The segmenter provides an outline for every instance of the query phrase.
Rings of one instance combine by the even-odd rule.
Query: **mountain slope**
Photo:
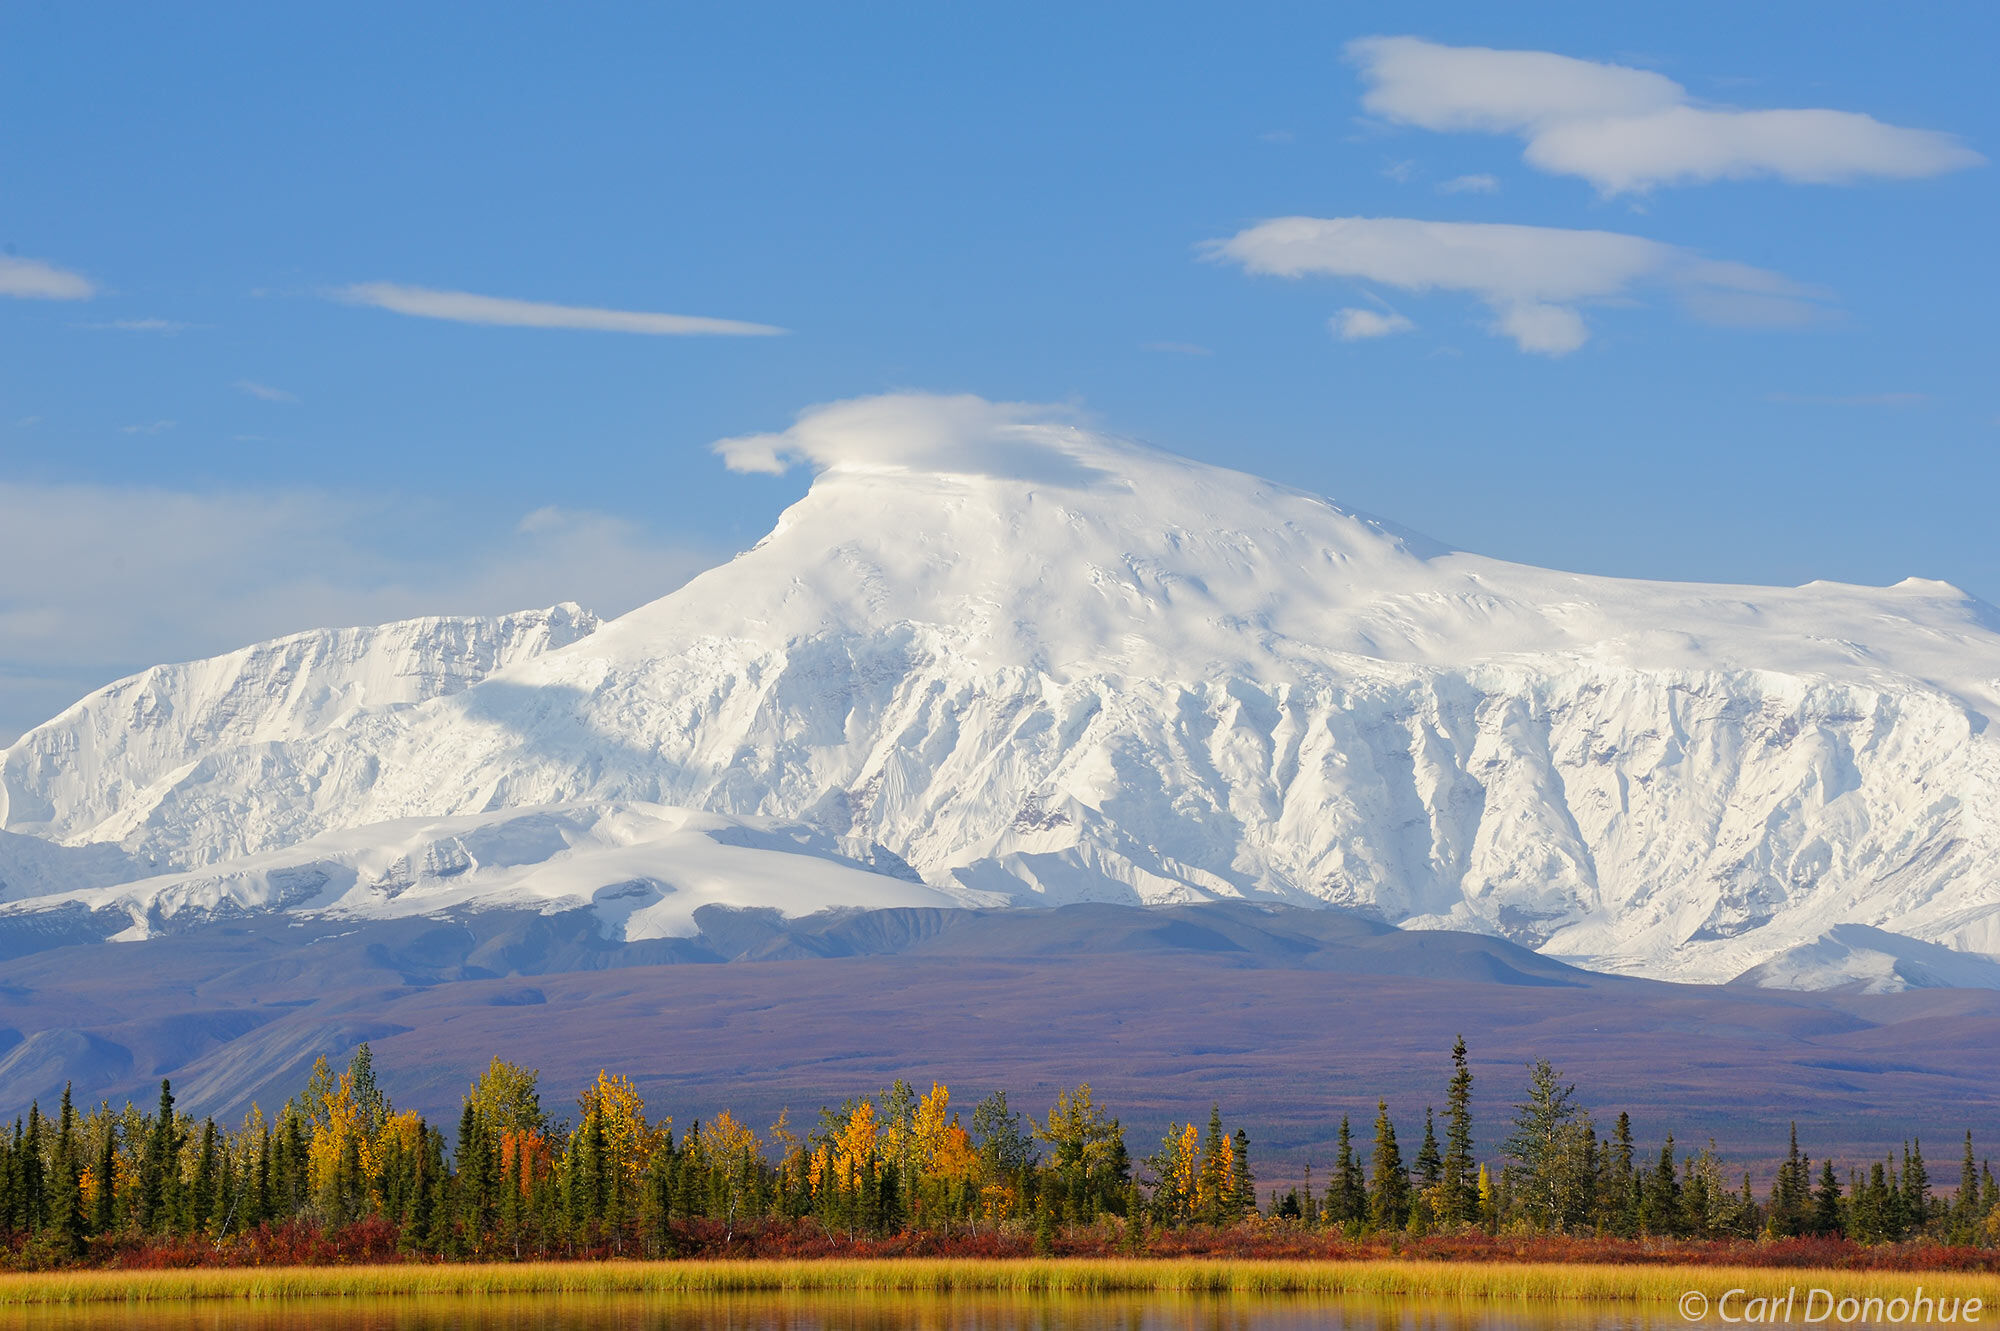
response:
[[[791,457],[820,469],[810,493],[741,557],[565,646],[486,673],[478,683],[342,713],[339,724],[177,733],[157,761],[112,779],[68,773],[45,756],[71,744],[79,773],[103,773],[121,732],[103,727],[31,732],[6,755],[7,829],[79,844],[110,840],[147,867],[186,872],[402,820],[625,801],[797,822],[863,861],[902,863],[961,900],[1156,902],[1241,895],[1372,911],[1382,919],[1491,932],[1598,968],[1723,980],[1849,922],[2000,954],[2000,637],[1992,610],[1944,583],[1789,589],[1635,582],[1527,568],[1451,551],[1315,497],[980,400],[895,397],[808,412],[791,431],[724,443],[734,465],[767,469]]]
[[[365,708],[391,708],[454,694],[500,669],[581,639],[598,627],[597,617],[572,603],[495,618],[424,618],[371,627],[306,631],[201,661],[155,667],[108,685],[27,734],[0,755],[0,826],[68,843],[128,840],[155,806],[159,784],[190,779],[205,757],[218,751],[256,748],[334,730]]]

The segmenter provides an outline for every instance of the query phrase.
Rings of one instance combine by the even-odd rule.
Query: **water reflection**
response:
[[[811,1294],[411,1297],[388,1299],[328,1299],[269,1304],[230,1300],[160,1306],[113,1305],[6,1310],[0,1322],[31,1331],[426,1331],[926,1331],[1305,1331],[1614,1331],[1687,1326],[1672,1308],[1642,1311],[1620,1304],[1455,1302],[1450,1300],[1212,1295],[1190,1296],[1041,1296],[990,1294]]]

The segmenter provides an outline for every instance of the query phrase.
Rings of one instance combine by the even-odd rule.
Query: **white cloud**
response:
[[[1329,322],[1336,336],[1347,341],[1374,339],[1415,330],[1415,324],[1400,314],[1364,308],[1350,307],[1337,311]]]
[[[1551,356],[1565,355],[1578,349],[1587,342],[1589,334],[1581,315],[1571,306],[1529,303],[1507,306],[1498,312],[1494,330],[1513,339],[1521,350]]]
[[[788,330],[764,324],[691,316],[552,304],[380,282],[368,282],[340,288],[332,294],[340,300],[409,315],[471,324],[592,330],[652,335],[762,336],[782,334]]]
[[[286,390],[246,379],[241,379],[235,382],[234,387],[247,395],[264,401],[281,404],[296,405],[301,401],[296,395]]]
[[[120,427],[122,433],[133,435],[156,435],[173,429],[177,423],[172,420],[162,419],[144,423],[132,424]]]
[[[337,494],[310,490],[201,493],[155,489],[0,482],[0,736],[35,724],[90,689],[147,664],[198,658],[303,628],[376,623],[424,614],[494,614],[574,599],[603,614],[618,613],[667,593],[717,560],[716,554],[673,545],[622,518],[588,511],[541,509],[511,522],[434,500]],[[431,555],[412,553],[409,532],[443,533]],[[9,690],[6,679],[42,682]]]
[[[1000,475],[1058,486],[1085,486],[1105,479],[1106,473],[1093,462],[1116,442],[1077,428],[1073,409],[1047,404],[992,402],[976,396],[897,393],[835,402],[806,409],[785,431],[722,439],[711,447],[732,471],[776,475],[802,464],[821,470],[868,471],[926,470],[967,475]]]
[[[1839,184],[1867,178],[1919,178],[1980,164],[1986,159],[1947,133],[1891,126],[1862,113],[1820,109],[1751,110],[1695,104],[1683,86],[1655,72],[1536,51],[1447,46],[1405,36],[1364,38],[1347,44],[1346,52],[1369,86],[1362,105],[1385,120],[1431,130],[1514,134],[1525,141],[1524,160],[1544,171],[1583,177],[1607,194],[1648,191],[1656,186],[1769,176],[1796,183]]]
[[[78,274],[38,260],[26,259],[0,254],[0,296],[29,299],[84,300],[96,295],[96,287],[90,280]]]
[[[1485,223],[1439,222],[1397,218],[1287,218],[1268,221],[1207,247],[1208,256],[1240,263],[1249,273],[1294,278],[1325,276],[1350,278],[1414,292],[1455,291],[1473,295],[1493,312],[1493,329],[1526,351],[1559,356],[1582,346],[1589,333],[1577,306],[1625,300],[1648,287],[1670,290],[1696,317],[1731,323],[1795,323],[1824,316],[1823,296],[1778,274],[1744,265],[1710,261],[1679,247],[1621,233]]]
[[[1437,187],[1439,192],[1448,194],[1465,193],[1497,193],[1501,187],[1499,179],[1491,174],[1480,173],[1458,176],[1440,183]]]

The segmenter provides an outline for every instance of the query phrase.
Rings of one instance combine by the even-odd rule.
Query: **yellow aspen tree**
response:
[[[931,1091],[920,1100],[912,1117],[912,1141],[908,1157],[911,1177],[906,1183],[911,1188],[913,1217],[921,1221],[944,1217],[940,1214],[949,1206],[948,1188],[938,1173],[938,1159],[952,1122],[949,1111],[949,1090],[942,1082],[934,1082]]]
[[[1013,1213],[1016,1201],[1015,1191],[1011,1186],[997,1182],[989,1182],[980,1189],[979,1197],[981,1208],[990,1227],[996,1231]]]
[[[713,1168],[720,1172],[724,1185],[725,1220],[732,1227],[738,1211],[754,1186],[758,1164],[760,1145],[754,1131],[739,1122],[725,1109],[702,1127],[701,1134]]]
[[[778,1153],[777,1172],[779,1176],[781,1192],[796,1195],[802,1192],[811,1195],[810,1165],[807,1153],[799,1137],[789,1127],[789,1109],[782,1109],[777,1119],[768,1130],[768,1136]]]
[[[1235,1176],[1235,1154],[1233,1140],[1228,1134],[1221,1138],[1221,1145],[1211,1187],[1217,1193],[1207,1200],[1212,1213],[1226,1213],[1232,1207]]]
[[[845,1190],[854,1191],[860,1188],[864,1171],[871,1167],[878,1155],[879,1124],[872,1101],[864,1100],[852,1111],[848,1123],[835,1135],[836,1165],[840,1185]]]
[[[1185,1223],[1200,1206],[1199,1183],[1201,1171],[1199,1135],[1196,1125],[1191,1121],[1181,1128],[1174,1155],[1176,1219]]]
[[[912,1161],[920,1175],[932,1169],[951,1121],[949,1110],[950,1093],[946,1085],[935,1081],[932,1089],[919,1103],[914,1118],[913,1128]]]
[[[821,1144],[811,1155],[809,1167],[809,1184],[811,1195],[816,1199],[820,1198],[824,1191],[839,1186],[834,1164],[831,1144]]]
[[[128,1215],[132,1213],[141,1184],[138,1167],[128,1151],[120,1151],[113,1157],[113,1198],[120,1214]]]
[[[580,1096],[581,1117],[586,1120],[594,1112],[600,1115],[608,1159],[622,1187],[635,1190],[656,1145],[659,1133],[671,1126],[671,1118],[665,1118],[657,1125],[649,1125],[645,1115],[643,1100],[628,1077],[601,1070],[597,1081]]]
[[[350,1079],[343,1073],[335,1077],[331,1086],[319,1091],[317,1104],[311,1106],[312,1134],[308,1143],[308,1172],[312,1189],[324,1206],[336,1202],[341,1161],[350,1141],[360,1146],[360,1109],[353,1097]]]

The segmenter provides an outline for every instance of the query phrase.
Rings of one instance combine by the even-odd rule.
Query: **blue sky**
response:
[[[1106,428],[1305,487],[1489,555],[1614,574],[1782,583],[1939,577],[2000,599],[2000,545],[1991,536],[2000,424],[1992,309],[1999,117],[1989,83],[2000,11],[1988,6],[1490,6],[1408,6],[433,7],[7,6],[0,17],[0,535],[0,741],[117,673],[312,625],[575,600],[617,612],[756,539],[809,478],[732,475],[708,451],[716,438],[781,427],[808,404],[903,388],[1077,405]],[[737,322],[786,330],[623,331],[518,324],[618,322],[450,295]],[[1279,234],[1274,218],[1369,221]]]

